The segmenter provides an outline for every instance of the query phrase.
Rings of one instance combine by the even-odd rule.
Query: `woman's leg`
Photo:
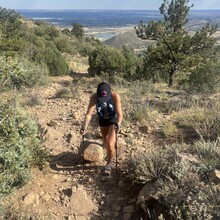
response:
[[[116,142],[115,137],[116,139],[115,132],[115,128],[113,124],[105,127],[100,126],[100,128],[104,144],[105,144],[105,147],[107,151],[107,165],[109,165],[113,159],[115,155],[115,140]]]

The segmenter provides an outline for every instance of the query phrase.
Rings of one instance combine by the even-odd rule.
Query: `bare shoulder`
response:
[[[94,93],[94,94],[90,96],[90,103],[92,104],[96,104],[97,100],[97,93]]]
[[[116,92],[112,91],[112,95],[114,102],[120,102],[121,99],[119,94]]]

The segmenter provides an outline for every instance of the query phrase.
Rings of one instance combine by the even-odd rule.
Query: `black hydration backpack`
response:
[[[99,119],[100,120],[104,119],[105,120],[109,120],[115,118],[116,115],[114,103],[112,96],[111,90],[109,85],[105,82],[103,82],[99,84],[97,90],[97,101],[96,108]]]

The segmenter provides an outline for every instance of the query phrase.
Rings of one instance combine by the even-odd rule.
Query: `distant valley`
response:
[[[84,28],[85,34],[88,36],[94,37],[107,44],[115,47],[120,48],[124,45],[137,50],[140,50],[146,47],[146,45],[151,44],[151,41],[146,42],[138,39],[135,33],[134,27],[142,20],[146,23],[151,20],[158,20],[162,19],[161,15],[159,14],[159,10],[18,10],[19,13],[26,18],[34,20],[39,20],[47,22],[57,26],[61,28],[71,28],[73,23],[77,23],[81,24]],[[215,36],[218,40],[218,44],[220,44],[220,10],[191,10],[188,18],[188,22],[186,28],[189,31],[194,32],[201,29],[203,27],[209,22],[209,23],[218,25],[218,30]]]

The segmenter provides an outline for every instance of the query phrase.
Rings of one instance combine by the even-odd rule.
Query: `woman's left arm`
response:
[[[114,92],[113,94],[113,98],[115,103],[115,107],[117,115],[117,121],[119,125],[120,126],[122,122],[123,118],[122,108],[121,99],[119,94]]]

